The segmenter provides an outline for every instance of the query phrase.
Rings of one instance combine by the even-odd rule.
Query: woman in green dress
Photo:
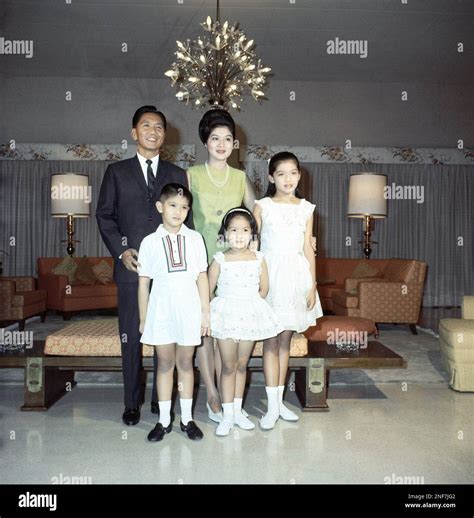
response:
[[[194,198],[193,207],[193,218],[195,229],[202,234],[207,248],[208,264],[212,262],[214,254],[219,250],[223,251],[218,244],[218,231],[221,225],[223,216],[232,208],[243,206],[252,211],[254,206],[255,197],[252,184],[244,172],[228,165],[227,161],[234,148],[235,134],[235,122],[227,111],[220,109],[212,109],[205,113],[199,124],[199,135],[208,152],[208,158],[205,164],[192,166],[187,172],[189,186]],[[222,418],[221,403],[215,380],[216,365],[220,371],[220,361],[218,349],[214,350],[214,340],[210,337],[204,337],[202,346],[198,347],[197,353],[200,371],[206,385],[208,414],[211,419],[219,423]]]

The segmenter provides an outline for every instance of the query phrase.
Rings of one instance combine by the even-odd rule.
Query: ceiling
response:
[[[293,0],[237,0],[221,0],[221,21],[238,22],[248,37],[255,39],[257,53],[264,64],[272,67],[272,80],[333,82],[427,82],[466,85],[474,83],[474,0],[407,0],[407,5],[398,0]],[[164,78],[163,74],[172,62],[177,40],[192,39],[202,32],[199,25],[209,14],[215,19],[215,2],[204,0],[69,0],[8,0],[2,0],[0,6],[0,35],[7,39],[34,40],[34,55],[31,60],[21,56],[0,55],[0,72],[1,76],[54,77]],[[327,41],[335,38],[368,41],[368,57],[363,59],[355,55],[327,55]],[[457,42],[464,42],[464,53],[457,53]],[[121,52],[123,42],[128,45],[128,53]]]

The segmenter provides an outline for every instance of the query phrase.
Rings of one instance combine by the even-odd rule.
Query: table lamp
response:
[[[350,176],[348,208],[347,215],[348,217],[364,219],[364,239],[358,242],[364,245],[363,251],[367,260],[369,259],[372,251],[372,244],[377,244],[377,242],[371,240],[372,224],[372,219],[381,219],[387,217],[387,200],[384,194],[387,183],[387,176],[382,174],[367,172],[362,172]]]
[[[62,242],[67,242],[67,252],[72,258],[75,250],[74,243],[79,241],[73,239],[74,231],[74,218],[87,218],[90,214],[90,207],[91,199],[90,188],[87,175],[72,173],[58,173],[51,176],[51,216],[57,218],[67,218],[67,240],[62,240]]]

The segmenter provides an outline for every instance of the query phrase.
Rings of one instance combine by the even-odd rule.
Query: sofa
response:
[[[439,324],[439,338],[441,351],[449,376],[449,386],[454,390],[459,391],[474,392],[474,295],[472,296],[464,296],[462,304],[462,318],[452,318],[442,319]]]
[[[36,278],[28,276],[20,277],[0,277],[0,322],[7,324],[14,322],[18,322],[20,331],[24,330],[26,319],[36,315],[41,315],[41,322],[45,322],[46,308],[46,291],[36,289]]]
[[[72,280],[66,275],[57,275],[51,271],[62,262],[64,258],[49,258],[38,258],[37,264],[38,274],[38,284],[40,289],[46,290],[47,294],[47,309],[62,312],[64,320],[69,320],[73,312],[86,310],[105,309],[113,309],[117,308],[117,286],[110,278],[110,282],[103,284],[99,282],[85,285]],[[113,259],[110,257],[89,257],[87,258],[72,258],[77,264],[86,259],[92,267],[104,261],[113,269]]]
[[[317,269],[318,291],[324,309],[332,312],[336,315],[366,318],[377,323],[401,323],[409,325],[412,332],[416,335],[416,324],[419,318],[427,265],[422,261],[396,258],[377,260],[325,258],[317,258]]]

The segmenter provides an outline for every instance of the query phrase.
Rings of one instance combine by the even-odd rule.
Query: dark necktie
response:
[[[155,176],[154,176],[151,164],[152,164],[152,161],[148,159],[146,162],[148,164],[147,171],[147,177],[148,189],[151,194],[153,191],[155,180]]]

